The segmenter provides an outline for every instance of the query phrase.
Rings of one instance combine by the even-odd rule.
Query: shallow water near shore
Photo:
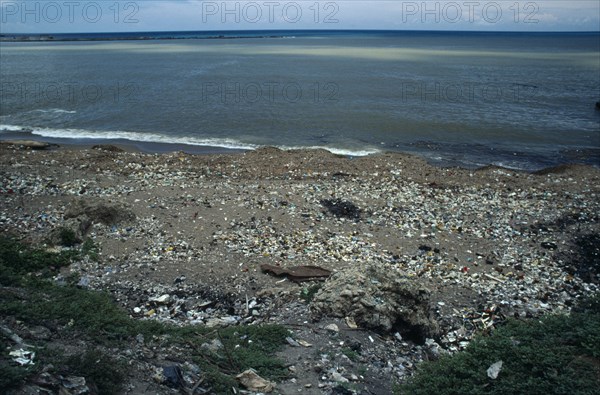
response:
[[[438,164],[474,167],[490,164],[529,170],[570,162],[600,164],[600,112],[595,107],[600,89],[600,36],[596,34],[467,34],[401,32],[381,34],[356,32],[348,34],[283,35],[279,38],[207,39],[136,41],[24,43],[1,43],[0,138],[17,135],[36,138],[67,139],[74,142],[99,141],[129,141],[151,149],[159,144],[174,144],[178,147],[194,147],[192,151],[251,150],[265,145],[286,148],[324,148],[343,155],[358,156],[384,151],[399,151],[419,154]]]

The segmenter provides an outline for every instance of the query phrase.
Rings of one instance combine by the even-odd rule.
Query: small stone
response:
[[[337,382],[347,383],[349,380],[339,373],[335,371],[331,372],[331,379]]]
[[[338,333],[339,331],[339,327],[335,324],[330,324],[326,326],[323,328],[332,333]]]

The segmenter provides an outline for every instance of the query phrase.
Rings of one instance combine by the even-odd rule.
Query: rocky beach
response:
[[[490,166],[475,170],[434,167],[418,157],[393,152],[362,157],[344,157],[321,150],[284,151],[269,147],[237,154],[193,155],[180,152],[153,154],[128,151],[115,146],[75,147],[26,147],[22,144],[0,144],[0,227],[3,235],[52,251],[70,250],[90,239],[97,250],[94,259],[88,256],[63,268],[52,280],[58,285],[76,277],[78,288],[106,291],[132,319],[211,329],[251,325],[278,324],[289,330],[285,346],[276,354],[284,363],[288,374],[262,387],[262,392],[286,394],[391,394],[393,386],[411,376],[420,362],[460,352],[470,343],[474,334],[491,331],[511,317],[520,320],[567,312],[581,299],[598,292],[600,264],[600,169],[589,166],[566,165],[531,173]],[[192,360],[193,349],[163,346],[160,340],[142,338],[127,347],[107,350],[131,368],[121,392],[126,394],[215,393],[204,373]],[[74,345],[59,323],[31,327],[12,316],[0,316],[0,325],[27,342],[41,342],[76,353],[87,346],[83,340]],[[56,393],[38,381],[25,383],[18,393]],[[219,340],[204,344],[216,353],[228,354]],[[176,385],[169,378],[167,367],[177,369]],[[65,234],[73,240],[64,247]]]

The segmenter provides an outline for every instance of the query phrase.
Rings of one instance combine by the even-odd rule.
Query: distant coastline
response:
[[[73,36],[69,35],[38,35],[22,34],[4,35],[0,35],[0,42],[58,42],[81,41],[129,41],[133,40],[137,41],[154,40],[170,40],[193,39],[226,39],[271,38],[284,38],[284,36],[278,35],[258,35],[252,36],[230,35],[223,35],[225,34],[203,36],[187,37],[174,36],[138,35],[132,36],[128,35],[118,36],[110,36],[101,34],[97,36],[83,35],[77,35]]]
[[[6,33],[0,34],[0,42],[54,42],[77,41],[87,41],[164,40],[205,39],[248,39],[281,38],[309,37],[316,36],[342,36],[355,35],[392,36],[419,35],[429,36],[434,35],[476,35],[480,36],[491,35],[521,36],[576,35],[600,35],[600,32],[495,32],[473,31],[437,31],[415,30],[235,30],[233,31],[181,31],[159,32],[117,32],[95,33],[46,33],[42,34],[32,33]]]

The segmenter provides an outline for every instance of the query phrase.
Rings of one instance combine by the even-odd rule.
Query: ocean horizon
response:
[[[0,138],[36,138],[85,144],[98,141],[188,147],[195,152],[228,152],[271,146],[287,149],[322,148],[341,155],[358,156],[390,151],[414,153],[440,165],[477,167],[491,164],[528,170],[568,163],[600,164],[600,112],[595,107],[600,98],[600,32],[463,32],[364,30],[263,30],[259,31],[163,32],[56,34],[44,42],[6,40],[7,36],[28,37],[3,33],[1,50]]]

